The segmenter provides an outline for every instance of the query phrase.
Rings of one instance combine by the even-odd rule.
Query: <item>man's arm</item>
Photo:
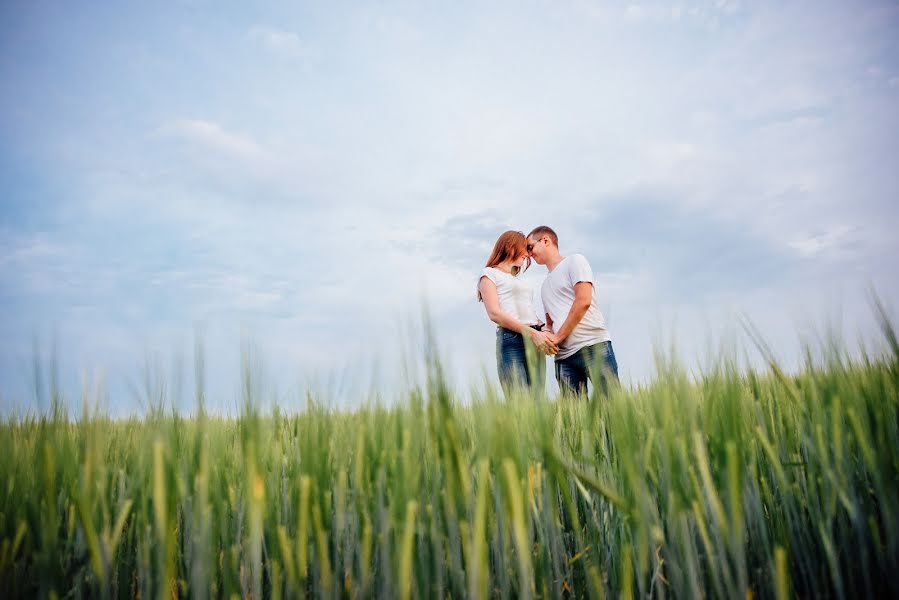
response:
[[[583,318],[592,303],[593,297],[593,284],[586,281],[580,281],[575,284],[575,298],[571,308],[564,322],[555,333],[555,341],[560,344],[567,338]]]

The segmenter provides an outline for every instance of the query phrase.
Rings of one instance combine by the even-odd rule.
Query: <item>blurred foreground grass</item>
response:
[[[304,413],[289,416],[256,412],[251,369],[244,373],[244,412],[238,419],[203,414],[201,385],[196,391],[201,410],[189,419],[155,410],[142,419],[114,421],[95,414],[70,422],[58,405],[51,415],[6,421],[0,427],[0,585],[4,597],[273,597],[361,598],[772,597],[880,597],[899,594],[899,352],[895,335],[884,316],[885,352],[851,361],[834,348],[793,375],[784,375],[772,360],[766,373],[741,370],[727,356],[698,378],[663,360],[651,384],[583,402],[518,395],[506,401],[489,390],[468,405],[459,405],[442,377],[439,361],[430,354],[427,381],[412,386],[396,405],[339,413],[311,403]]]

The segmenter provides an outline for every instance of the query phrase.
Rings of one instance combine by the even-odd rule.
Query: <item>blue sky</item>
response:
[[[834,322],[854,347],[856,338],[877,339],[866,290],[872,284],[891,307],[899,296],[896,274],[899,174],[899,6],[894,2],[580,2],[476,3],[124,3],[4,2],[0,8],[0,355],[0,410],[37,408],[31,374],[35,349],[57,348],[61,377],[74,406],[82,382],[105,381],[108,411],[123,415],[141,407],[131,390],[146,363],[158,363],[170,380],[182,361],[189,380],[195,330],[204,332],[212,407],[225,412],[234,408],[242,340],[251,340],[270,380],[270,394],[289,406],[307,384],[326,385],[351,405],[373,381],[389,389],[413,344],[405,333],[426,300],[453,376],[462,388],[493,372],[493,328],[474,298],[475,281],[495,238],[503,231],[549,224],[559,232],[563,253],[581,252],[590,259],[625,380],[638,383],[652,374],[652,344],[674,340],[688,365],[701,365],[718,339],[736,337],[735,315],[748,314],[787,363],[797,360],[799,338]],[[525,277],[539,285],[543,269],[536,265]]]

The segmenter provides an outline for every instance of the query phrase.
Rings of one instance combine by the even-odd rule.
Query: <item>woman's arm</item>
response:
[[[528,325],[523,324],[500,308],[496,284],[486,276],[482,276],[479,282],[479,290],[489,318],[499,326],[528,336],[542,350],[553,353],[557,352],[557,345],[548,343],[548,336],[534,329]]]
[[[479,282],[479,289],[487,314],[491,321],[504,328],[524,334],[534,330],[528,326],[523,324],[500,308],[496,284],[486,276],[482,276]]]

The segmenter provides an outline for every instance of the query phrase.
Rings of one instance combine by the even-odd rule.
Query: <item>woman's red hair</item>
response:
[[[531,259],[527,254],[527,239],[522,232],[509,230],[503,233],[497,240],[485,266],[486,267],[494,267],[508,260],[515,260],[524,255],[526,258],[524,268],[519,272],[517,267],[513,267],[512,274],[517,276],[519,273],[528,269],[531,263]],[[479,291],[478,296],[479,301],[482,299]]]

